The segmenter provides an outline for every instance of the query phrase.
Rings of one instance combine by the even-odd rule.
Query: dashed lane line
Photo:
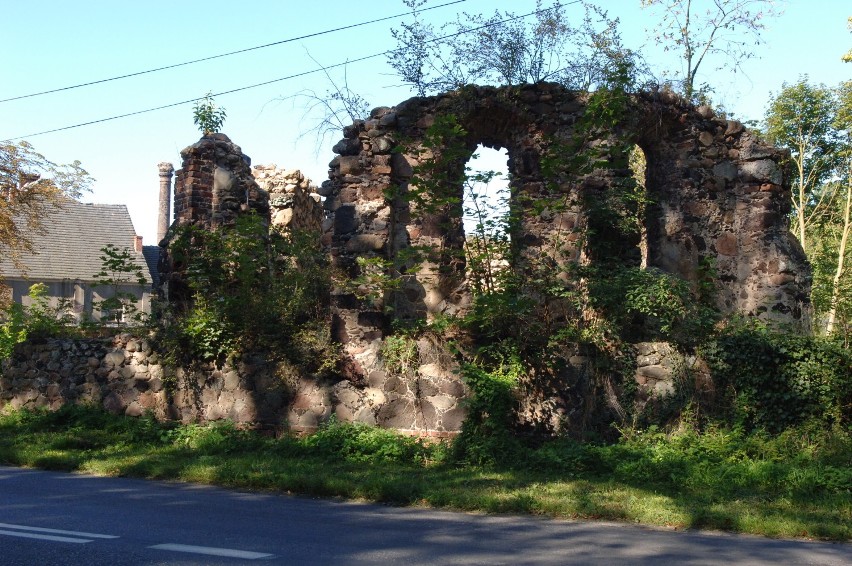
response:
[[[147,547],[152,549],[191,553],[226,557],[233,558],[239,558],[251,560],[263,558],[268,558],[274,556],[273,554],[261,553],[257,552],[222,548],[199,546],[176,544],[160,544]]]
[[[63,530],[12,524],[0,523],[0,535],[11,536],[21,538],[36,539],[57,542],[75,543],[80,544],[93,542],[96,539],[112,539],[119,538],[119,536],[73,531]],[[70,535],[68,536],[57,536],[59,535]]]
[[[97,539],[95,538],[106,539],[114,539],[119,537],[114,535],[110,535],[93,533],[63,530],[12,524],[0,523],[0,529],[8,529],[28,531],[34,533],[46,533],[56,535],[67,535],[86,538]],[[5,530],[3,534],[9,534]]]
[[[17,531],[0,530],[0,535],[4,535],[22,538],[37,539],[56,542],[77,543],[90,543],[95,539],[74,538],[36,533]]]
[[[59,542],[83,544],[92,542],[96,539],[116,539],[121,537],[113,535],[54,529],[4,523],[0,523],[0,535]],[[273,554],[242,550],[223,548],[168,543],[149,546],[150,549],[189,553],[251,560],[274,557]]]

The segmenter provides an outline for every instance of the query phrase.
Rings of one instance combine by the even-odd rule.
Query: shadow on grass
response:
[[[608,446],[550,445],[550,458],[530,457],[526,467],[491,469],[450,463],[428,464],[417,451],[396,450],[391,437],[362,451],[340,442],[322,448],[322,439],[309,442],[287,437],[277,440],[261,438],[227,426],[175,428],[137,419],[121,419],[96,412],[67,413],[19,413],[0,417],[0,463],[64,471],[207,483],[236,488],[366,500],[398,505],[417,505],[493,513],[536,514],[567,518],[601,519],[690,528],[707,528],[776,536],[801,536],[838,540],[852,540],[852,492],[842,489],[846,476],[821,460],[778,461],[779,453],[752,455],[735,441],[729,446],[703,446],[699,440]],[[841,463],[846,447],[826,460]],[[351,434],[360,439],[366,432],[357,428]],[[547,459],[557,462],[548,469]]]

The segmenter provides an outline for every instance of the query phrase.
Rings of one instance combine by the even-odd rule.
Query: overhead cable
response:
[[[29,98],[95,85],[181,67],[225,57],[284,44],[346,30],[410,15],[411,11],[405,13],[388,16],[359,23],[335,28],[247,48],[187,61],[122,75],[48,90],[1,99],[0,103]],[[455,0],[441,4],[424,8],[418,11],[423,12],[465,2],[468,0]]]
[[[373,54],[294,74],[233,89],[213,93],[207,96],[217,97],[247,90],[328,70],[403,51],[403,47]],[[15,137],[8,138],[2,141],[9,141],[17,139],[29,138],[37,136],[134,116],[166,109],[204,100],[204,96],[150,108],[90,121]],[[423,43],[433,43],[456,37],[460,35],[477,31],[552,10],[554,8],[548,8],[530,12],[525,14],[490,23],[473,28],[469,28],[455,33],[435,38]],[[559,6],[560,7],[579,3],[583,0],[575,0]]]

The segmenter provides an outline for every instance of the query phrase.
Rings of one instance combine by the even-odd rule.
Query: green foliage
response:
[[[420,438],[403,436],[395,432],[360,423],[342,423],[332,419],[321,427],[316,433],[305,438],[304,445],[322,457],[335,460],[342,459],[348,461],[367,464],[395,463],[420,463],[430,459],[430,447]]]
[[[794,84],[784,83],[780,92],[771,100],[765,116],[765,134],[772,143],[790,149],[795,170],[792,180],[793,197],[793,230],[807,252],[809,248],[805,235],[811,225],[820,221],[827,211],[826,189],[825,182],[833,175],[838,164],[839,137],[833,123],[837,110],[837,102],[831,89],[823,85],[814,86],[809,84],[807,76],[803,76]]]
[[[14,303],[3,309],[2,316],[3,321],[0,324],[0,361],[7,359],[11,356],[15,345],[25,341],[28,333],[26,322],[27,318],[23,307],[20,304]]]
[[[852,422],[852,354],[835,343],[822,338],[770,331],[758,325],[732,325],[702,348],[702,354],[711,367],[717,392],[724,396],[723,400],[734,421],[749,430],[760,428],[777,433],[789,427],[808,422],[835,423],[847,426]]]
[[[179,343],[188,350],[184,354],[184,359],[206,361],[215,360],[220,362],[236,351],[239,338],[238,334],[228,316],[224,311],[225,305],[223,301],[217,300],[213,302],[199,294],[195,298],[193,306],[180,320],[179,325],[176,329],[181,334]]]
[[[212,96],[212,92],[208,92],[203,98],[196,101],[193,107],[193,119],[194,123],[205,136],[215,133],[220,131],[224,123],[226,116],[226,111],[224,108],[217,106]]]
[[[397,334],[388,336],[382,342],[380,353],[385,369],[391,373],[402,375],[408,375],[419,366],[419,355],[417,343],[409,334]]]
[[[358,256],[355,261],[358,267],[358,275],[354,278],[347,278],[341,282],[341,287],[347,290],[358,298],[377,308],[386,308],[385,299],[388,294],[398,290],[403,282],[397,267],[399,262],[391,261],[379,256],[373,257]]]
[[[39,342],[67,331],[71,318],[67,311],[67,303],[60,301],[56,306],[52,306],[46,285],[42,283],[36,283],[29,288],[30,306],[23,306],[17,303],[10,303],[0,311],[0,361],[9,358],[16,344],[29,340]]]
[[[139,310],[136,305],[138,298],[136,294],[127,290],[127,286],[132,284],[145,285],[147,281],[135,255],[127,248],[120,249],[112,244],[107,244],[101,251],[101,271],[94,275],[96,286],[102,286],[110,289],[110,296],[92,304],[101,311],[101,323],[109,323],[119,325],[140,324],[146,320],[147,315]]]
[[[209,424],[203,424],[192,423],[172,428],[163,428],[158,436],[161,442],[174,446],[215,455],[237,453],[262,447],[262,438],[248,430],[237,428],[232,421],[217,421]]]
[[[326,257],[315,238],[300,232],[269,234],[267,224],[256,215],[242,215],[233,225],[210,231],[193,226],[180,228],[169,246],[175,265],[183,266],[190,299],[160,321],[158,340],[177,364],[215,361],[219,364],[231,355],[260,350],[280,352],[294,362],[323,373],[330,371],[336,357],[336,349],[328,338],[328,288],[330,279]]]
[[[453,444],[453,455],[455,459],[476,465],[503,465],[514,461],[522,446],[518,439],[514,437],[514,418],[517,406],[516,394],[520,380],[525,373],[522,363],[517,355],[510,354],[488,368],[478,364],[465,364],[462,368],[462,377],[471,390],[470,397],[465,401],[468,414],[460,434]]]
[[[555,2],[548,8],[539,0],[536,5],[535,19],[522,18],[512,13],[495,11],[491,17],[463,13],[454,21],[437,28],[421,19],[420,11],[426,0],[402,0],[411,11],[412,20],[391,31],[398,47],[388,53],[388,62],[405,84],[412,86],[420,96],[461,88],[470,84],[512,85],[545,81],[559,82],[572,89],[588,90],[605,86],[612,67],[627,59],[636,59],[636,54],[623,47],[618,29],[618,19],[610,19],[606,11],[584,2],[585,15],[580,25],[572,26],[566,17],[561,2]]]
[[[687,346],[695,346],[705,338],[718,318],[718,312],[712,304],[712,282],[704,297],[700,292],[697,298],[687,282],[675,276],[653,269],[644,269],[628,267],[617,267],[604,270],[592,268],[581,272],[589,274],[589,293],[592,305],[599,308],[615,333],[625,341],[658,340],[668,340]]]
[[[133,418],[109,414],[101,408],[67,405],[57,411],[13,411],[0,415],[0,463],[92,473],[212,483],[236,488],[349,498],[494,513],[523,513],[559,517],[577,517],[634,522],[680,528],[714,528],[779,537],[801,536],[845,540],[852,538],[848,517],[852,507],[850,467],[852,438],[847,427],[816,424],[789,429],[778,435],[720,427],[699,431],[689,426],[667,433],[655,428],[631,433],[614,443],[582,443],[565,438],[547,440],[530,447],[514,446],[513,458],[503,457],[503,465],[484,468],[448,457],[446,443],[431,443],[363,425],[331,422],[312,436],[271,438],[226,422],[203,425],[160,423],[149,417]]]

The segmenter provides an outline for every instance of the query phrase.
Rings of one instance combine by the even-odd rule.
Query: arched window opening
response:
[[[464,248],[467,267],[467,277],[475,294],[487,294],[499,289],[501,276],[506,273],[509,247],[509,196],[508,151],[489,148],[480,144],[466,166],[466,177],[463,200]]]

